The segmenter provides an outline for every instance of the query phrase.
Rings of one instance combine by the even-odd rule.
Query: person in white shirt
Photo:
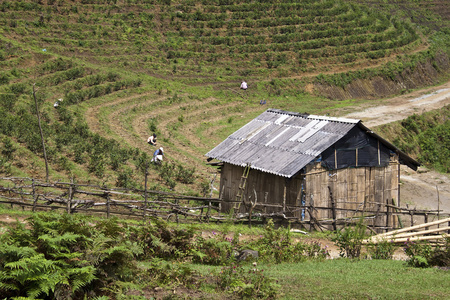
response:
[[[240,89],[246,90],[248,87],[247,83],[244,81],[243,80],[240,86]]]
[[[152,135],[148,138],[147,143],[151,145],[156,145],[156,140],[157,138],[155,133],[152,134],[154,135]]]
[[[163,148],[161,147],[155,151],[153,155],[153,157],[151,161],[152,162],[156,163],[157,164],[161,164],[162,160],[163,162],[164,151],[163,153]]]

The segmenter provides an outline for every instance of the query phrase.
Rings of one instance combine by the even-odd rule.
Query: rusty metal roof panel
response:
[[[340,139],[359,123],[360,120],[315,116],[272,109],[269,109],[232,134],[219,145],[205,155],[232,164],[242,166],[250,164],[252,169],[256,169],[265,172],[286,177],[292,177],[324,151]]]

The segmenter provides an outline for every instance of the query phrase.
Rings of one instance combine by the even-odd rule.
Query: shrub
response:
[[[264,299],[268,299],[275,298],[279,292],[280,286],[270,278],[265,276],[263,270],[257,269],[256,264],[246,269],[238,264],[234,264],[230,266],[223,267],[216,276],[216,283],[219,290],[224,290],[237,296],[241,299],[253,299],[257,298]]]
[[[11,160],[13,157],[14,153],[17,149],[13,146],[12,141],[9,137],[5,137],[3,140],[3,146],[1,152],[1,153],[4,157],[7,160]]]
[[[407,262],[409,266],[418,267],[426,267],[433,266],[450,267],[450,238],[447,237],[443,245],[438,245],[433,248],[433,246],[426,242],[421,242],[409,241],[405,242],[404,250],[406,254],[409,258]]]
[[[349,258],[359,258],[361,253],[362,242],[365,237],[365,227],[361,219],[361,221],[357,223],[354,227],[347,226],[336,232],[336,235],[332,239],[339,248],[340,250],[340,256],[343,257],[345,256]]]
[[[190,184],[194,182],[195,177],[194,175],[195,171],[195,167],[190,168],[186,168],[179,164],[178,166],[177,164],[177,176],[176,178],[181,182],[186,184]]]
[[[450,237],[446,237],[444,244],[441,246],[438,245],[434,250],[429,260],[430,265],[444,267],[450,267]]]
[[[285,262],[299,262],[308,259],[326,259],[329,255],[327,248],[322,246],[320,243],[316,242],[308,243],[300,242],[296,242],[292,240],[289,228],[281,227],[275,230],[273,221],[270,219],[266,224],[264,233],[261,239],[250,245],[252,247],[258,250],[261,259],[270,262],[280,263]]]
[[[176,171],[176,165],[171,163],[163,162],[159,167],[159,174],[162,180],[164,180],[168,187],[172,189],[174,189],[176,185],[175,177],[176,178],[177,178]]]
[[[229,265],[233,260],[234,262],[232,239],[214,239],[216,238],[205,239],[200,236],[196,237],[195,246],[191,251],[193,258],[193,262],[212,265]]]
[[[133,172],[130,167],[124,166],[119,172],[117,177],[116,184],[117,187],[121,187],[123,188],[130,189],[136,187],[136,183],[133,180]]]
[[[391,241],[386,240],[382,240],[382,241],[375,244],[369,244],[368,247],[368,251],[372,258],[375,259],[392,259],[393,254],[397,248],[395,244]]]
[[[8,84],[10,80],[8,75],[4,73],[0,73],[0,85]],[[0,61],[2,60],[1,57],[1,51],[0,54]]]
[[[96,228],[86,222],[83,216],[63,214],[43,213],[36,214],[29,218],[27,226],[19,222],[8,227],[8,231],[0,236],[0,294],[7,298],[23,297],[57,299],[86,298],[89,290],[89,296],[102,295],[102,289],[114,280],[131,280],[136,268],[132,258],[142,252],[141,247],[124,239],[121,235],[107,236],[108,225]]]
[[[409,258],[407,262],[409,266],[418,267],[429,267],[429,259],[431,258],[433,249],[429,243],[418,242],[410,241],[408,240],[405,244],[404,249],[405,253]]]
[[[148,278],[151,285],[155,287],[164,286],[177,286],[181,284],[189,288],[195,288],[197,283],[197,279],[201,276],[195,272],[192,268],[187,265],[183,263],[173,262],[168,262],[163,260],[159,258],[153,258],[146,272]]]
[[[137,229],[133,229],[136,231],[129,237],[133,241],[139,242],[143,249],[143,256],[147,258],[156,257],[168,259],[178,259],[186,257],[190,252],[191,247],[192,247],[194,232],[192,228],[184,229],[177,229],[170,228],[167,222],[159,218],[153,218],[153,219]]]

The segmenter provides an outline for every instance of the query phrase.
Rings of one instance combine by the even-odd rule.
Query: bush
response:
[[[384,240],[382,240],[382,241],[375,244],[369,244],[368,247],[368,251],[371,256],[371,258],[376,259],[392,259],[393,254],[395,251],[397,247],[392,241]]]
[[[182,263],[172,262],[168,262],[163,260],[159,258],[153,258],[146,272],[147,277],[148,275],[148,280],[153,287],[167,286],[171,287],[180,285],[181,284],[189,288],[195,288],[197,283],[197,279],[201,276],[195,272],[192,268],[187,265]]]
[[[184,229],[174,229],[169,227],[168,223],[161,219],[157,218],[153,218],[152,220],[135,230],[134,234],[131,234],[130,239],[139,243],[143,249],[143,257],[146,258],[158,257],[173,260],[184,258],[189,254],[192,247],[194,232],[192,228]]]
[[[176,165],[170,163],[164,162],[159,166],[159,174],[161,179],[165,181],[166,185],[171,189],[175,189],[176,183],[175,178],[177,178],[176,171]]]
[[[444,267],[450,267],[450,237],[446,237],[444,245],[440,246],[438,245],[434,250],[429,260],[430,265]]]
[[[287,262],[300,262],[309,259],[326,259],[329,255],[329,251],[318,242],[307,243],[299,242],[294,242],[291,237],[290,230],[291,229],[282,227],[275,229],[273,221],[270,219],[265,226],[265,230],[261,239],[250,245],[253,248],[257,249],[261,259],[265,261],[278,263]]]
[[[193,258],[193,262],[211,265],[228,265],[234,261],[233,248],[232,239],[216,239],[212,238],[208,239],[205,239],[200,236],[196,237],[195,246],[191,251]]]
[[[220,270],[216,276],[216,283],[219,290],[228,292],[239,297],[241,299],[273,299],[278,295],[280,287],[277,282],[265,276],[263,270],[256,267],[256,262],[254,265],[246,269],[238,264],[224,267]]]
[[[405,244],[404,250],[406,255],[410,258],[407,260],[408,265],[415,267],[429,267],[429,259],[431,258],[433,249],[432,249],[431,245],[427,243],[410,241],[408,240]]]
[[[84,298],[103,294],[102,289],[115,280],[132,280],[136,268],[132,259],[142,252],[141,248],[125,239],[121,235],[107,236],[107,226],[96,228],[86,222],[83,216],[63,214],[44,213],[34,215],[28,219],[28,226],[18,222],[8,227],[8,231],[0,236],[0,294],[6,298],[22,297],[56,299]]]
[[[177,165],[177,177],[178,181],[179,181],[186,184],[192,184],[194,181],[195,177],[194,175],[195,171],[195,167],[190,168],[186,168],[181,165]]]
[[[14,153],[17,149],[13,146],[12,141],[9,137],[5,137],[3,140],[3,146],[1,150],[1,154],[3,155],[6,160],[12,160],[13,158]]]
[[[418,267],[426,267],[435,266],[446,267],[450,267],[450,238],[447,237],[443,245],[438,245],[433,248],[429,243],[425,242],[419,242],[409,241],[405,242],[404,250],[406,254],[409,258],[407,262],[409,266]]]
[[[331,239],[339,248],[341,257],[355,258],[359,258],[361,254],[362,242],[365,237],[365,232],[366,228],[361,221],[357,223],[354,227],[347,226],[336,232],[336,235]]]

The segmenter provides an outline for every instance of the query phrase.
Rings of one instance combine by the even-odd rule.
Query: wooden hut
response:
[[[228,211],[233,208],[242,213],[249,212],[278,213],[303,220],[332,218],[336,219],[359,215],[363,213],[381,213],[386,211],[386,203],[399,203],[400,164],[405,164],[416,171],[419,163],[364,126],[360,120],[303,114],[273,109],[269,109],[232,134],[220,144],[206,154],[209,161],[216,159],[215,165],[221,165],[220,188],[220,195],[224,201],[222,211]]]

